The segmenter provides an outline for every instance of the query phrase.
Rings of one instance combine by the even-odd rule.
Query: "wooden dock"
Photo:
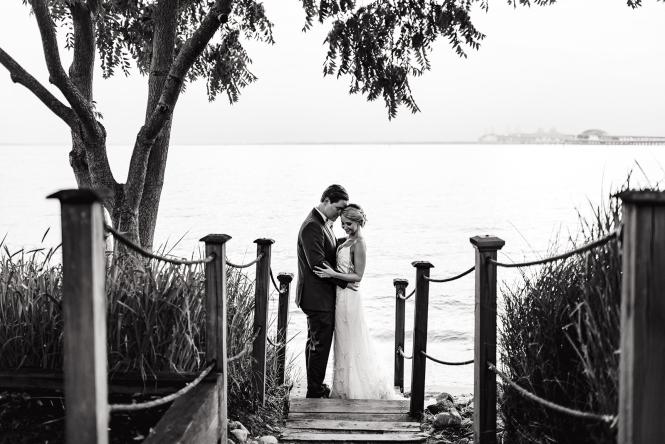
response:
[[[409,400],[356,400],[292,398],[285,429],[283,429],[280,439],[281,443],[304,443],[308,442],[319,443],[416,443],[425,442],[425,435],[421,433],[420,423],[409,416]]]

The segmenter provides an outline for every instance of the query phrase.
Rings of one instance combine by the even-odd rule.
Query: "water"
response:
[[[209,233],[227,233],[234,238],[228,243],[228,258],[235,263],[252,260],[256,253],[255,239],[263,237],[275,239],[272,254],[274,272],[296,272],[296,240],[299,226],[329,183],[341,183],[349,190],[351,201],[362,204],[369,218],[365,231],[369,259],[362,287],[367,319],[378,349],[377,361],[392,375],[394,332],[394,278],[414,279],[413,260],[428,260],[435,265],[431,276],[447,277],[473,266],[474,252],[468,238],[489,233],[507,241],[499,260],[518,260],[543,256],[558,237],[561,250],[569,248],[568,238],[577,236],[578,212],[590,214],[590,205],[604,204],[610,191],[618,189],[633,170],[632,184],[654,185],[665,177],[665,148],[656,146],[497,146],[485,145],[405,146],[177,146],[171,148],[155,241],[172,243],[184,235],[173,253],[189,256],[199,248],[198,239]],[[10,249],[38,246],[45,229],[52,227],[44,243],[52,246],[59,242],[59,204],[44,197],[57,189],[75,187],[65,147],[0,146],[0,237],[6,233]],[[431,284],[428,353],[445,360],[466,360],[473,356],[473,274],[449,284]],[[472,366],[450,367],[428,364],[426,380],[428,391],[472,392],[473,383]],[[289,336],[296,335],[288,349],[301,370],[304,363],[305,317],[292,301]],[[109,154],[118,181],[125,181],[130,149],[113,146]],[[414,302],[407,304],[407,353],[410,353]],[[498,278],[511,286],[519,279],[516,271],[501,269]],[[405,379],[408,391],[411,371],[407,360]],[[344,234],[337,223],[335,230],[340,237]]]

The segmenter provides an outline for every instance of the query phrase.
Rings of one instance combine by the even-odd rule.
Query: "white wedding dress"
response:
[[[402,399],[394,390],[386,375],[377,363],[374,348],[366,324],[362,303],[362,297],[360,291],[338,288],[336,294],[333,371],[333,379],[330,397],[345,399]],[[340,247],[337,253],[337,268],[341,273],[353,273],[353,264],[351,258],[351,244]]]

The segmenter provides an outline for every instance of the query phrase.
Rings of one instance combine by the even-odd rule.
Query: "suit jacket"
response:
[[[332,239],[327,233],[322,216],[317,210],[313,209],[301,226],[298,236],[297,248],[298,266],[298,277],[295,304],[304,310],[331,312],[335,310],[336,286],[346,287],[347,283],[341,280],[330,278],[323,279],[315,275],[313,271],[316,266],[322,266],[325,262],[332,268],[336,268],[337,239]]]

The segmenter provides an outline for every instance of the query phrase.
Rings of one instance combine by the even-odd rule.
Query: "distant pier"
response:
[[[488,134],[484,135],[479,139],[479,143],[504,144],[560,144],[583,145],[665,145],[665,137],[655,136],[624,136],[610,135],[606,131],[594,129],[589,129],[577,135],[563,134],[555,131],[545,132],[541,131],[534,133],[514,133],[505,135],[497,134]]]

